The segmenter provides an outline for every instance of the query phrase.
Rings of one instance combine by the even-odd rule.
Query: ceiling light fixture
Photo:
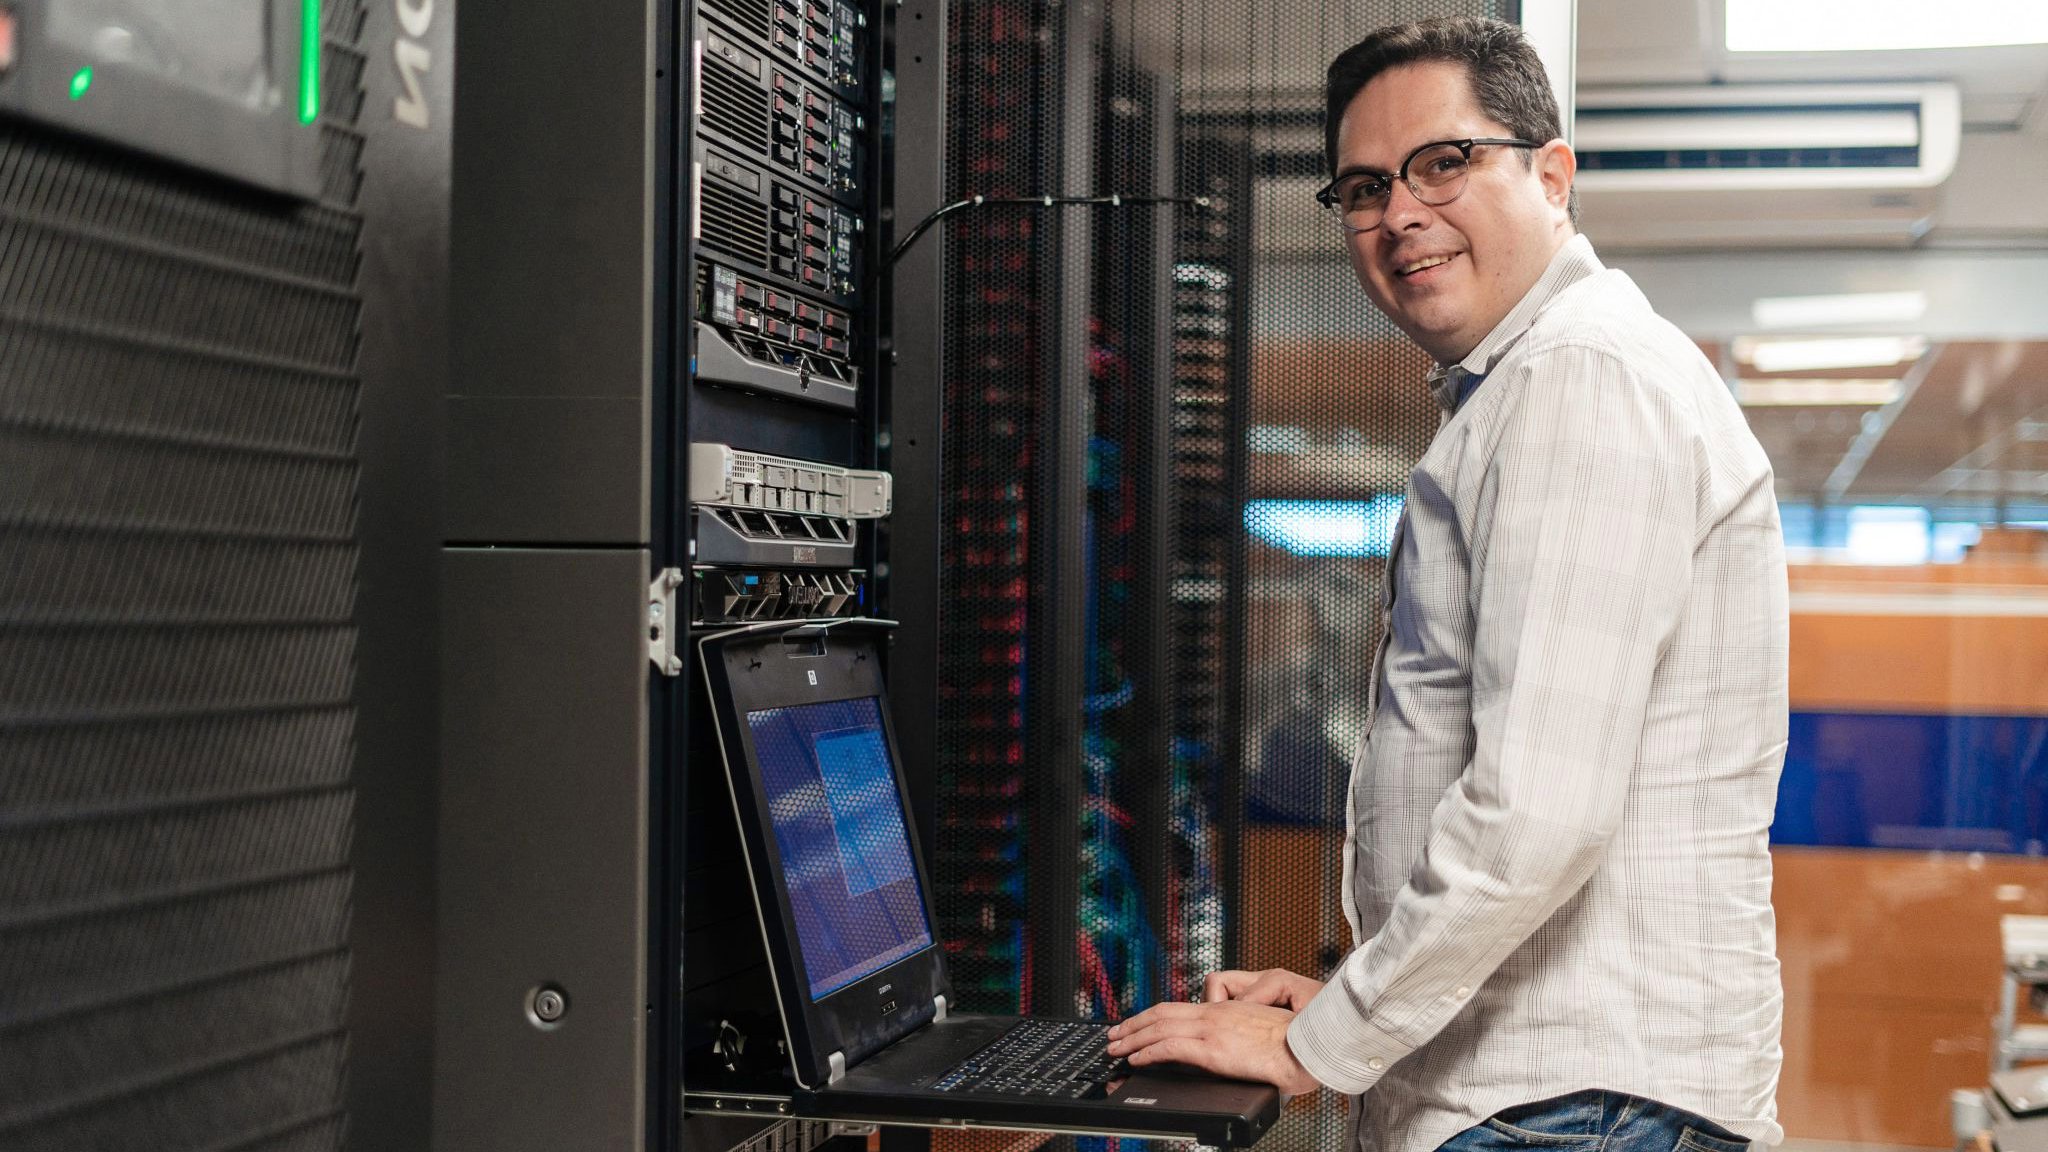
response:
[[[1926,352],[1927,340],[1920,336],[1762,338],[1743,336],[1734,341],[1734,353],[1737,360],[1754,366],[1758,371],[1766,374],[1891,366],[1916,360]]]
[[[2048,43],[2048,7],[2035,0],[1945,0],[1937,5],[1923,0],[1754,0],[1726,0],[1725,44],[1730,52],[1812,52],[1922,50]]]
[[[1903,384],[1899,379],[1817,379],[1745,378],[1736,381],[1735,393],[1739,403],[1746,407],[1787,406],[1881,406],[1895,401],[1902,394]]]
[[[1768,329],[1814,329],[1845,325],[1917,322],[1924,316],[1929,302],[1925,291],[1908,291],[1760,298],[1752,304],[1752,318],[1758,327]]]

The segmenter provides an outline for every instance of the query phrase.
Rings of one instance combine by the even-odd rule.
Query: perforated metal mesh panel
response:
[[[354,717],[357,266],[361,5],[330,0],[323,13],[324,197],[299,205],[135,155],[12,122],[0,122],[0,973],[0,1145],[12,1149],[332,1149],[342,1146]]]
[[[957,0],[952,6],[950,179],[955,196],[1167,192],[1211,198],[1208,208],[990,209],[965,214],[949,231],[936,902],[965,1006],[1118,1016],[1162,999],[1199,997],[1201,976],[1218,968],[1282,966],[1320,976],[1348,947],[1338,898],[1343,784],[1363,715],[1384,556],[1409,471],[1436,426],[1422,355],[1370,306],[1345,262],[1336,225],[1311,200],[1322,179],[1321,82],[1328,60],[1375,26],[1439,13],[1514,17],[1512,0],[1289,0],[1069,3]],[[1268,1145],[1337,1147],[1343,1132],[1342,1103],[1325,1095],[1296,1103]]]

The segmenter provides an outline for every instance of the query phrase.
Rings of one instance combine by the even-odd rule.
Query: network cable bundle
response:
[[[1175,157],[1182,122],[1174,87],[1119,48],[1118,13],[995,3],[958,6],[951,102],[974,113],[953,120],[957,206],[1042,202],[1047,213],[974,213],[953,229],[952,281],[965,289],[948,311],[944,570],[936,900],[967,1005],[1121,1015],[1176,993],[1222,962],[1225,927],[1212,787],[1226,770],[1214,729],[1223,700],[1235,483],[1227,436],[1238,237],[1214,213],[1209,156]],[[1182,205],[1170,219],[1102,212],[1077,225],[1050,210],[1082,203]],[[1053,114],[1079,85],[1099,112],[1087,124]],[[1078,813],[1063,809],[1052,776],[1074,769]],[[1208,602],[1182,612],[1188,591]]]
[[[1083,535],[1087,543],[1086,690],[1082,707],[1085,801],[1082,819],[1079,926],[1081,1002],[1084,1015],[1115,1019],[1157,1002],[1163,956],[1150,925],[1145,895],[1131,859],[1130,839],[1136,821],[1126,795],[1143,787],[1129,787],[1130,756],[1142,739],[1136,689],[1125,663],[1129,648],[1143,644],[1148,623],[1141,604],[1133,602],[1135,570],[1140,564],[1137,480],[1125,459],[1146,449],[1138,430],[1131,366],[1113,328],[1099,318],[1091,327],[1091,384],[1094,394],[1095,430],[1090,442],[1088,496]]]

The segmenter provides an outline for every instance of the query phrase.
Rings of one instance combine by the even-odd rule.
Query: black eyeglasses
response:
[[[1405,182],[1417,200],[1429,206],[1442,206],[1455,200],[1466,186],[1473,147],[1490,146],[1536,149],[1544,145],[1521,139],[1497,138],[1474,138],[1426,143],[1412,151],[1394,175],[1359,172],[1340,177],[1315,194],[1318,202],[1330,211],[1347,231],[1362,232],[1376,228],[1383,218],[1396,179]]]

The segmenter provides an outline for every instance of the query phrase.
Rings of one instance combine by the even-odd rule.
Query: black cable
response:
[[[923,234],[944,217],[964,209],[997,206],[1020,206],[1048,208],[1058,206],[1148,206],[1166,204],[1207,208],[1211,202],[1208,197],[1125,196],[1113,194],[1105,196],[1065,196],[987,197],[979,195],[947,205],[930,213],[890,250],[875,273],[877,280],[883,271],[892,267]]]

